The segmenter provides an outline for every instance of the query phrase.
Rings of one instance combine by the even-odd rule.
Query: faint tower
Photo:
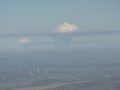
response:
[[[40,73],[40,68],[37,68],[36,72],[37,70],[37,73]]]
[[[45,72],[46,77],[48,74],[48,69],[46,67]]]

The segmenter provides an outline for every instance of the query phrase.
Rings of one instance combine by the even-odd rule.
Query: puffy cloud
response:
[[[78,30],[77,26],[73,24],[69,24],[66,22],[60,25],[59,26],[54,32],[62,33],[67,32],[74,32],[78,31]]]
[[[31,41],[29,39],[25,37],[26,38],[21,38],[17,41],[20,43],[29,43]]]

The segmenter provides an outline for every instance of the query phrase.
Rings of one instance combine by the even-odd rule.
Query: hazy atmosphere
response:
[[[0,0],[0,90],[120,90],[120,29],[120,0]]]

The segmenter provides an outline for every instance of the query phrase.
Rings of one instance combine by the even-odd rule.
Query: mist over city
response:
[[[58,0],[17,0],[0,0],[0,90],[120,90],[120,16],[120,0]]]

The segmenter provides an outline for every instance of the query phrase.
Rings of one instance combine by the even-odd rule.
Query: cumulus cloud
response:
[[[76,25],[67,23],[67,22],[64,23],[59,25],[58,27],[54,32],[62,33],[67,32],[74,32],[78,31],[78,29]]]
[[[26,38],[20,38],[18,41],[18,43],[29,43],[31,41],[29,39],[25,37]]]

